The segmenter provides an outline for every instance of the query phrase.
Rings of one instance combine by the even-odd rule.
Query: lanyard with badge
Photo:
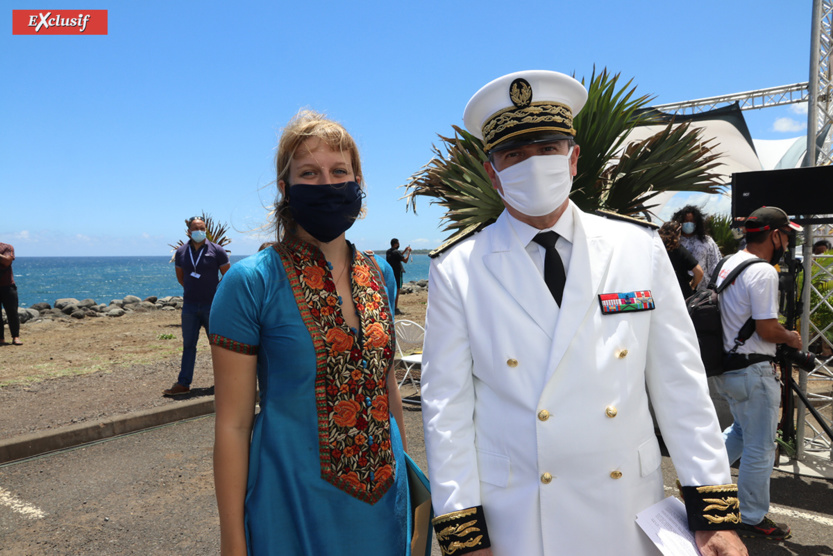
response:
[[[189,248],[189,253],[193,267],[193,271],[189,274],[194,278],[199,279],[201,275],[196,272],[198,264],[205,249],[205,245],[204,247],[200,249],[196,261],[194,259],[193,250]]]

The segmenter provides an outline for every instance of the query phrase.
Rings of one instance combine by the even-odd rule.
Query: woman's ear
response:
[[[283,180],[279,180],[277,183],[278,188],[282,196],[286,197],[286,182]]]

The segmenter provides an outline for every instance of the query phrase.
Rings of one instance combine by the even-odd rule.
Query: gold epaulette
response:
[[[437,540],[443,555],[453,555],[458,556],[491,547],[482,506],[478,506],[448,513],[434,518],[432,522],[436,532]]]
[[[678,486],[686,508],[689,528],[693,531],[704,530],[718,530],[735,529],[741,520],[737,485],[732,484],[704,486],[680,486],[678,481]]]
[[[487,222],[479,223],[470,225],[458,231],[437,248],[428,253],[430,258],[435,258],[458,243],[480,231],[493,222],[492,220]]]
[[[600,209],[595,210],[595,214],[602,217],[632,223],[655,230],[659,228],[660,226],[644,219],[626,215],[624,215],[611,211]]]

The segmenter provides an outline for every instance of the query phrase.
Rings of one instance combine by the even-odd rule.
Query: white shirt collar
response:
[[[574,214],[575,206],[570,200],[567,207],[554,225],[546,230],[540,230],[529,225],[519,220],[506,211],[506,215],[513,230],[519,239],[522,245],[527,246],[538,233],[550,230],[554,231],[562,238],[572,244],[574,236],[574,226],[575,218]]]

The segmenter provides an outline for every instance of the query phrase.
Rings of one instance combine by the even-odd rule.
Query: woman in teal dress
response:
[[[343,127],[315,113],[303,110],[284,128],[276,158],[279,194],[275,209],[278,243],[232,266],[221,283],[212,306],[210,332],[215,379],[216,427],[214,465],[223,554],[340,555],[400,556],[408,553],[408,493],[401,400],[393,372],[394,337],[391,301],[395,295],[394,273],[383,259],[360,252],[345,239],[345,232],[360,214],[362,204],[361,171],[357,147]],[[256,389],[259,384],[260,412],[255,416]]]

